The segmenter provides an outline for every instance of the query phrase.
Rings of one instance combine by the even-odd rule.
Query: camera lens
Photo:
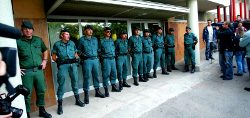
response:
[[[10,109],[12,113],[12,118],[20,118],[22,115],[23,111],[24,110],[13,107],[11,107]]]

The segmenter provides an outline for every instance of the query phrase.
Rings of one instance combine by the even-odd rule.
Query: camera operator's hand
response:
[[[0,60],[0,76],[2,76],[6,74],[6,65],[4,61]]]
[[[0,115],[0,118],[13,118],[11,117],[12,115],[12,111],[10,114],[6,115]]]
[[[43,60],[41,66],[42,64],[42,69],[44,70],[46,68],[47,60]]]
[[[24,76],[25,74],[24,70],[25,72],[25,69],[20,69],[21,73],[21,76]]]
[[[6,64],[3,60],[2,62],[2,56],[0,51],[0,76],[4,76],[6,73]]]

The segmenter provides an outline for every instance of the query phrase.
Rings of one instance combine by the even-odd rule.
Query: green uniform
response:
[[[77,63],[72,61],[70,62],[67,60],[75,60],[75,55],[77,52],[76,46],[75,46],[74,42],[70,40],[66,43],[65,43],[61,40],[55,43],[52,50],[52,54],[56,54],[57,58],[57,64],[58,68],[57,79],[58,85],[57,94],[57,98],[61,101],[64,93],[64,84],[68,73],[69,73],[71,80],[71,84],[74,95],[78,95],[78,70]]]
[[[143,73],[144,75],[149,74],[152,67],[152,63],[153,53],[152,54],[153,50],[152,45],[152,41],[150,37],[143,37],[142,46],[143,44]]]
[[[165,55],[164,44],[164,40],[162,35],[153,35],[152,39],[154,50],[154,62],[153,69],[156,70],[160,62],[160,64],[162,69],[166,68],[165,67]]]
[[[166,58],[167,66],[174,66],[175,64],[175,42],[174,35],[172,35],[168,34],[165,39],[165,42],[167,46],[167,53]]]
[[[101,61],[102,65],[102,71],[103,83],[103,87],[107,88],[108,86],[108,82],[110,77],[110,82],[112,85],[116,83],[116,77],[117,79],[116,73],[117,75],[116,71],[116,67],[115,54],[115,47],[113,39],[109,38],[110,39],[103,38],[102,40],[101,38],[100,44],[100,48],[99,50],[101,54],[102,62]]]
[[[78,50],[79,48],[79,50],[82,63],[83,77],[84,78],[83,89],[84,91],[88,91],[89,89],[90,80],[91,74],[93,79],[93,84],[95,89],[99,88],[99,59],[97,58],[98,54],[98,41],[96,37],[86,38],[88,37],[84,36],[79,39]]]
[[[132,70],[133,68],[132,75],[133,77],[137,77],[137,75],[138,73],[140,77],[141,76],[143,75],[143,65],[142,50],[142,37],[140,36],[136,37],[138,36],[133,35],[129,38],[129,42],[128,47],[129,47],[132,58]]]
[[[117,58],[116,59],[117,69],[117,73],[118,79],[119,81],[124,80],[128,79],[127,78],[128,66],[128,40],[117,39],[115,43],[116,47],[115,50],[116,48],[116,54]]]
[[[197,37],[192,33],[185,33],[184,36],[184,48],[185,46],[184,53],[184,57],[185,65],[189,65],[190,60],[191,58],[191,64],[194,65],[195,65],[195,55],[193,47],[194,45],[194,41],[197,41]]]
[[[25,74],[26,75],[22,76],[22,81],[23,85],[29,89],[32,93],[33,86],[34,88],[35,86],[37,99],[36,101],[36,105],[40,107],[45,105],[44,97],[46,89],[45,79],[43,71],[39,66],[41,65],[42,61],[42,53],[46,51],[47,49],[42,39],[36,36],[32,36],[32,39],[28,39],[22,38],[18,40],[17,39],[17,44],[19,59],[20,67],[21,69],[25,69]],[[30,112],[30,108],[31,92],[25,99],[27,112]]]

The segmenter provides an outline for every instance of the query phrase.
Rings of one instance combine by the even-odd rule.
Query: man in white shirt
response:
[[[206,45],[206,49],[205,54],[206,60],[213,59],[214,59],[212,56],[213,49],[215,45],[216,41],[216,35],[215,31],[212,26],[211,23],[212,25],[212,20],[208,19],[210,20],[207,20],[207,24],[208,24],[203,30],[203,41]]]

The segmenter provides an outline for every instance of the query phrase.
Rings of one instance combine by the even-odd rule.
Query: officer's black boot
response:
[[[151,76],[150,74],[151,73],[147,73],[147,78],[153,78],[152,74]]]
[[[185,65],[184,72],[189,72],[189,65]]]
[[[79,95],[75,95],[75,99],[76,99],[75,105],[77,105],[81,107],[84,107],[86,105],[84,103],[80,101]]]
[[[141,74],[140,76],[139,74],[139,82],[146,82],[146,81]]]
[[[143,78],[146,82],[149,81],[148,76],[147,78],[147,74],[145,74],[144,73]]]
[[[123,83],[120,79],[119,84],[119,90],[122,91],[123,89]]]
[[[167,66],[167,70],[168,72],[172,72],[171,66]]]
[[[162,68],[162,74],[165,75],[169,75],[169,73],[164,69],[166,68]]]
[[[176,65],[172,65],[172,70],[177,70],[179,69],[174,66]]]
[[[108,87],[104,87],[105,93],[105,97],[109,97],[110,96],[109,93]]]
[[[156,70],[154,70],[153,74],[153,78],[157,78]]]
[[[119,92],[121,91],[117,88],[116,84],[112,84],[112,92]]]
[[[63,114],[63,113],[62,100],[58,100],[58,105],[57,114],[59,115]]]
[[[28,111],[27,114],[27,118],[30,118],[30,115]]]
[[[105,96],[100,92],[99,88],[96,88],[95,91],[95,97],[105,98]]]
[[[89,92],[85,90],[84,91],[84,102],[85,104],[89,104]]]
[[[195,71],[195,65],[193,65],[192,64],[191,73],[194,73]]]
[[[44,107],[39,107],[39,117],[50,118],[52,118],[52,115],[47,112]]]
[[[132,86],[128,84],[124,78],[123,83],[123,87],[130,87]]]
[[[137,78],[138,77],[133,77],[134,81],[134,85],[137,86],[139,85]]]

